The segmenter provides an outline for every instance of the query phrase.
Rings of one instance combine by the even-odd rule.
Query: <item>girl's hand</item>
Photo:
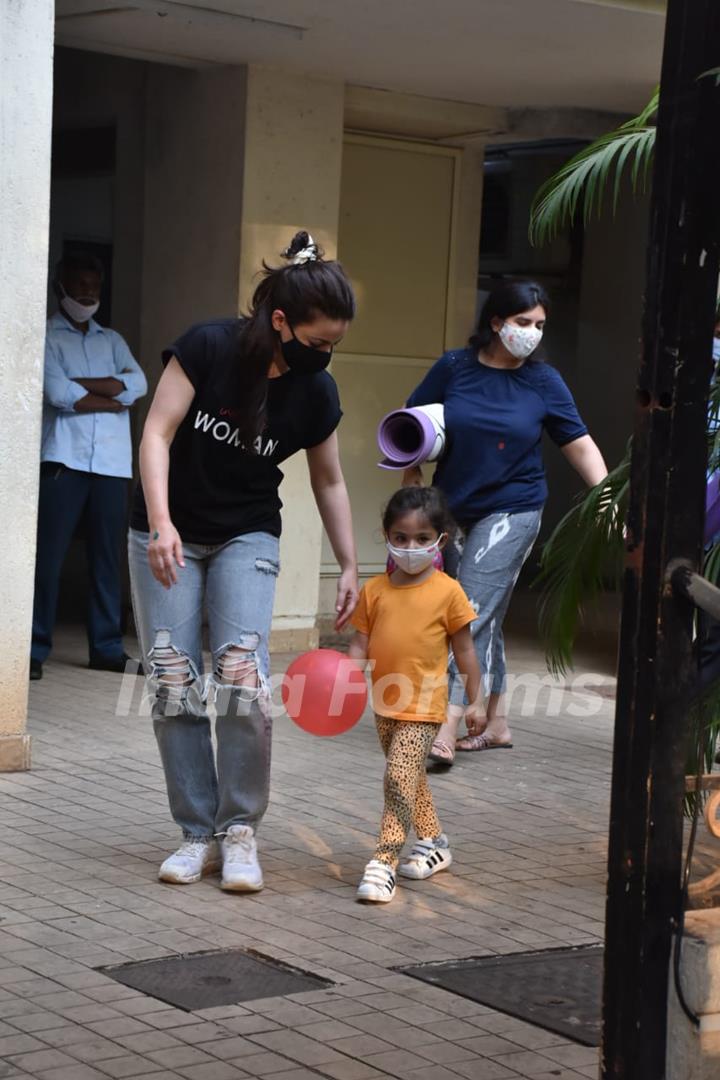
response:
[[[487,719],[484,708],[480,705],[474,704],[467,707],[465,711],[465,721],[469,735],[477,735],[482,733],[485,729],[487,725]]]
[[[349,569],[342,572],[337,585],[337,591],[336,608],[337,616],[334,629],[339,630],[343,628],[350,618],[358,602],[359,596],[359,589],[357,573],[356,569]]]
[[[148,545],[148,559],[153,575],[164,587],[169,589],[172,585],[177,583],[176,565],[184,569],[185,564],[183,556],[182,542],[179,534],[172,523],[168,523],[151,532],[151,538]]]

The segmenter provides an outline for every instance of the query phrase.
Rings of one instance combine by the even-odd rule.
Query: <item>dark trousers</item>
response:
[[[126,527],[128,480],[69,469],[55,463],[44,462],[41,469],[31,656],[42,663],[51,652],[58,597],[61,570],[73,534],[84,513],[87,521],[86,549],[90,580],[89,605],[87,627],[90,659],[115,658],[123,653],[121,630],[121,555]]]

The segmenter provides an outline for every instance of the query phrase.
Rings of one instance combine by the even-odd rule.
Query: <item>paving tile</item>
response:
[[[47,1049],[24,1054],[7,1056],[7,1061],[21,1069],[32,1074],[52,1069],[77,1064],[74,1060],[66,1054],[56,1049]]]
[[[185,1066],[213,1063],[213,1057],[201,1050],[185,1045],[180,1045],[146,1052],[149,1058],[166,1068],[179,1068]]]
[[[66,1045],[67,1053],[78,1059],[90,1064],[101,1062],[123,1055],[124,1051],[123,1047],[113,1041],[96,1036],[91,1038],[92,1032],[87,1031],[85,1040],[71,1043]]]
[[[408,1072],[403,1071],[403,1076],[408,1077],[408,1080],[457,1080],[457,1074],[441,1066],[435,1065],[426,1065],[424,1068],[414,1069]]]
[[[542,1050],[542,1055],[552,1061],[571,1068],[582,1066],[597,1065],[599,1057],[599,1049],[587,1047],[574,1044],[548,1046]]]
[[[528,1080],[580,1080],[585,1075],[575,1070],[555,1066],[549,1072],[535,1073],[528,1077]],[[595,1068],[593,1080],[597,1080],[598,1074],[598,1067]]]
[[[209,1042],[201,1044],[207,1052],[222,1060],[229,1060],[258,1053],[260,1049],[257,1043],[241,1036],[231,1036],[225,1033],[223,1036]],[[184,1029],[180,1029],[181,1034]]]
[[[363,1062],[356,1060],[347,1059],[336,1064],[323,1065],[323,1074],[336,1080],[380,1080],[389,1074],[379,1071]]]
[[[28,1053],[45,1049],[43,1042],[36,1038],[25,1034],[18,1034],[0,1037],[0,1058],[18,1054]]]
[[[114,1037],[117,1044],[142,1053],[146,1053],[155,1050],[177,1047],[183,1044],[170,1033],[154,1031],[144,1031],[139,1033],[119,1034]]]
[[[106,1080],[106,1074],[86,1065],[80,1065],[75,1061],[71,1065],[50,1069],[42,1073],[41,1080]]]
[[[520,1052],[507,1053],[499,1055],[494,1059],[500,1064],[515,1070],[519,1073],[529,1076],[542,1072],[548,1072],[548,1058],[532,1051],[518,1051]]]
[[[405,1076],[414,1070],[422,1069],[428,1066],[427,1061],[405,1049],[396,1049],[375,1054],[363,1055],[366,1063],[379,1070],[395,1075]],[[430,1068],[437,1068],[435,1065]]]
[[[127,1078],[134,1078],[140,1075],[148,1073],[149,1068],[153,1068],[153,1063],[141,1056],[133,1054],[123,1054],[122,1056],[103,1061],[102,1069],[108,1076],[123,1080]],[[158,1072],[162,1071],[162,1066],[155,1066]]]
[[[273,1075],[273,1080],[317,1080],[319,1073],[305,1068],[296,1067],[289,1070],[277,1073]]]
[[[242,1080],[250,1075],[245,1071],[226,1062],[216,1061],[205,1064],[195,1065],[188,1068],[178,1069],[179,1075],[190,1080]]]
[[[476,1057],[471,1061],[453,1063],[452,1071],[466,1080],[517,1080],[518,1076],[527,1075],[519,1073],[515,1070],[492,1060]]]
[[[58,1014],[44,1011],[28,1012],[24,1015],[17,1015],[12,1018],[12,1027],[27,1033],[40,1032],[54,1028],[64,1023],[64,1017]],[[0,1035],[11,1034],[10,1025],[0,1025]]]
[[[326,1042],[356,1035],[358,1031],[357,1027],[353,1027],[348,1023],[344,1023],[337,1020],[320,1021],[295,1028],[302,1034],[319,1042]]]
[[[266,1033],[259,1033],[253,1036],[253,1041],[271,1050],[284,1055],[304,1065],[313,1066],[318,1066],[341,1059],[341,1054],[331,1047],[307,1038],[301,1034],[288,1030]]]
[[[251,1076],[258,1077],[271,1076],[280,1071],[285,1071],[294,1064],[289,1058],[267,1051],[244,1056],[230,1062]],[[324,1073],[332,1065],[322,1065]]]

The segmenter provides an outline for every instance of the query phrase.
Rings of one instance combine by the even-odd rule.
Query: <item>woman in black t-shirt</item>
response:
[[[275,270],[264,265],[248,319],[224,319],[193,326],[162,354],[165,367],[146,421],[140,451],[140,481],[131,522],[129,552],[134,612],[152,699],[152,712],[173,816],[183,833],[183,845],[160,866],[160,880],[188,884],[222,866],[222,888],[233,891],[258,891],[263,885],[254,834],[268,803],[271,727],[268,707],[269,635],[279,561],[281,463],[299,450],[306,450],[313,494],[341,570],[337,596],[337,628],[345,624],[358,601],[357,567],[349,501],[339,461],[336,428],[342,416],[336,386],[326,368],[356,311],[352,289],[339,263],[324,260],[312,238],[300,231],[284,254],[289,264]],[[202,610],[207,609],[213,673],[203,678]],[[206,703],[211,692],[217,705],[217,761],[213,753]]]

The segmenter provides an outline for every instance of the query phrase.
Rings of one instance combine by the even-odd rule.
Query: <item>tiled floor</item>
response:
[[[272,802],[259,839],[266,889],[255,896],[223,894],[215,877],[189,887],[166,886],[155,880],[158,863],[176,844],[150,721],[138,712],[142,683],[122,685],[120,677],[85,670],[81,636],[65,632],[42,682],[31,685],[33,771],[0,775],[0,1077],[35,1077],[45,1080],[93,1080],[108,1077],[207,1080],[268,1076],[273,1080],[401,1078],[411,1080],[566,1080],[597,1076],[597,1052],[398,974],[397,965],[598,941],[602,934],[607,806],[613,702],[607,695],[565,694],[557,716],[546,717],[547,687],[528,716],[514,715],[515,748],[511,752],[465,755],[450,772],[431,779],[445,828],[451,837],[456,860],[451,870],[426,882],[403,883],[393,904],[377,908],[355,904],[353,891],[372,846],[380,810],[382,762],[370,718],[341,739],[323,740],[304,734],[285,719],[276,721]],[[116,983],[97,970],[101,965],[228,946],[249,947],[332,979],[328,990],[191,1013],[176,1010]],[[509,647],[514,671],[543,674],[542,655],[518,640]],[[289,658],[275,657],[279,670]]]

